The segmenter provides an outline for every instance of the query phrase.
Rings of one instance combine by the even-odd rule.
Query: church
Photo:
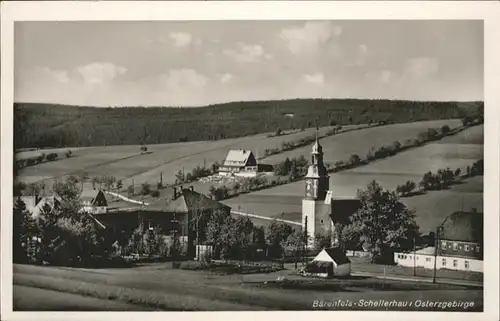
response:
[[[309,236],[308,247],[314,247],[314,235],[321,235],[330,236],[332,246],[338,245],[338,239],[335,230],[335,224],[348,224],[350,216],[359,208],[360,204],[359,199],[353,198],[342,198],[334,197],[332,191],[329,190],[330,179],[323,160],[323,149],[319,142],[318,134],[316,132],[316,140],[312,148],[311,157],[311,164],[308,169],[305,179],[305,196],[302,201],[302,226]]]

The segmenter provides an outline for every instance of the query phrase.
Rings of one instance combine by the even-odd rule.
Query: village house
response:
[[[126,242],[130,237],[134,230],[138,229],[144,233],[148,231],[159,230],[167,243],[171,242],[175,232],[177,238],[187,250],[188,256],[194,257],[196,253],[196,247],[197,243],[202,244],[204,240],[201,235],[197,235],[197,231],[203,230],[206,223],[206,219],[208,215],[217,210],[223,211],[226,213],[230,213],[231,208],[219,202],[213,200],[204,195],[197,192],[192,188],[173,187],[171,191],[171,195],[143,205],[139,205],[123,202],[118,202],[112,207],[108,207],[107,211],[95,215],[108,228],[112,229],[119,240]]]
[[[483,214],[473,210],[469,212],[454,212],[445,219],[438,229],[437,242],[437,252],[435,247],[427,247],[413,252],[399,253],[394,253],[394,260],[397,265],[409,267],[423,267],[429,269],[445,269],[465,271],[483,272]],[[434,260],[437,260],[435,265]]]
[[[228,153],[224,162],[219,169],[219,175],[224,176],[231,176],[231,175],[243,177],[256,177],[258,170],[258,166],[257,161],[253,153],[249,150],[238,149],[236,150],[230,150]]]
[[[51,210],[58,207],[61,203],[60,197],[56,196],[43,196],[35,195],[33,196],[21,196],[21,200],[24,202],[27,211],[31,214],[33,218],[38,218],[43,211],[44,207],[48,206]],[[13,199],[15,204],[17,197]]]

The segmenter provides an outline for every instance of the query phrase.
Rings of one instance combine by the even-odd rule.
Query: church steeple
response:
[[[319,142],[318,128],[316,128],[316,139],[314,144],[312,148],[311,157],[311,164],[308,169],[306,177],[306,190],[305,197],[311,199],[324,200],[328,189],[329,189],[329,177],[325,166],[323,162],[323,150],[321,145]]]

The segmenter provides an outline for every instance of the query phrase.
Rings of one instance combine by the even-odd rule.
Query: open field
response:
[[[48,186],[51,179],[84,170],[91,176],[112,175],[124,180],[125,187],[134,177],[134,182],[138,184],[145,182],[153,183],[159,180],[160,173],[163,173],[164,183],[173,183],[175,178],[174,173],[184,168],[186,173],[197,166],[210,165],[215,162],[222,162],[230,148],[250,149],[257,154],[267,148],[275,148],[280,147],[283,141],[296,140],[315,134],[315,129],[311,128],[304,131],[296,131],[286,135],[268,138],[269,133],[239,138],[211,141],[181,143],[148,145],[148,154],[141,154],[139,145],[112,146],[88,148],[77,150],[72,158],[66,158],[21,169],[18,176],[19,180],[29,183],[44,180]],[[325,127],[320,129],[320,135],[324,134],[331,128]],[[30,151],[22,153],[34,153],[38,151]],[[49,149],[42,152],[48,153]]]
[[[482,144],[483,126],[475,126],[455,136],[448,137],[441,141],[403,152],[392,157],[350,170],[332,174],[330,178],[330,188],[336,197],[356,197],[357,190],[365,187],[370,181],[375,180],[381,184],[384,188],[393,189],[408,180],[412,180],[418,183],[426,171],[449,167],[455,169],[459,167],[464,171],[466,166],[470,165],[483,157],[483,148]],[[425,194],[402,199],[407,206],[416,211],[417,219],[423,233],[431,231],[448,215],[452,212],[464,209],[476,208],[481,211],[483,206],[483,177],[475,177],[465,180],[462,185],[457,185],[448,190],[438,191],[432,191]],[[241,211],[267,216],[281,218],[294,221],[301,221],[301,202],[304,192],[304,181],[297,182],[238,196],[223,202],[235,208],[239,206]]]
[[[475,303],[474,310],[481,310],[483,304],[482,291],[461,286],[384,280],[362,277],[340,280],[310,280],[290,275],[294,271],[286,270],[267,274],[245,275],[217,275],[209,272],[177,270],[170,269],[170,264],[155,264],[146,266],[128,269],[102,269],[98,270],[14,265],[14,305],[18,310],[27,309],[34,304],[21,296],[26,288],[35,289],[30,295],[34,299],[45,291],[56,291],[59,304],[54,303],[50,306],[55,310],[63,310],[71,307],[76,295],[99,299],[103,302],[94,301],[96,310],[101,309],[110,301],[127,304],[123,309],[129,310],[136,306],[138,310],[234,310],[313,310],[313,300],[324,300],[331,301],[341,299],[356,302],[360,300],[409,300],[413,301],[417,298],[423,300],[461,300]],[[271,282],[281,275],[287,275],[294,281],[283,286]],[[80,305],[91,305],[90,299]]]
[[[77,150],[74,157],[28,167],[20,170],[18,178],[27,183],[43,181],[48,185],[53,178],[62,176],[84,170],[92,176],[112,175],[124,180],[125,187],[134,179],[134,183],[139,184],[146,182],[154,184],[162,172],[164,182],[168,184],[174,182],[176,172],[182,169],[186,172],[190,171],[197,166],[201,166],[223,161],[229,149],[234,148],[250,149],[258,156],[267,148],[279,148],[284,141],[296,140],[315,134],[315,128],[309,128],[304,131],[276,137],[267,137],[270,133],[217,141],[148,145],[148,151],[153,153],[141,155],[139,147],[134,145],[97,147]],[[447,124],[451,127],[458,126],[460,120],[437,120],[384,126],[353,131],[332,136],[322,140],[325,152],[325,158],[327,162],[347,158],[354,152],[367,152],[370,147],[388,144],[397,139],[415,138],[418,133],[430,127],[435,128]],[[273,164],[283,160],[287,157],[304,155],[308,157],[310,153],[310,146],[301,148],[265,158],[263,162]],[[319,134],[324,135],[331,127],[322,127]],[[345,126],[343,130],[358,127],[359,125]],[[353,140],[359,143],[352,144]]]
[[[390,125],[378,127],[331,136],[320,140],[321,145],[323,146],[324,158],[324,162],[328,164],[333,164],[337,161],[345,161],[353,154],[357,154],[362,157],[366,155],[370,148],[378,148],[384,145],[390,144],[397,140],[402,144],[408,139],[414,139],[421,132],[431,128],[439,128],[445,124],[453,128],[460,126],[460,120],[438,120],[436,121],[428,121]],[[302,155],[309,157],[311,150],[309,145],[301,148],[286,152],[282,154],[270,156],[264,161],[273,164],[287,158],[298,157]]]

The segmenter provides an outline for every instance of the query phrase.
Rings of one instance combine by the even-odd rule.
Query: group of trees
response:
[[[197,165],[191,172],[185,173],[182,169],[175,173],[175,180],[176,184],[186,183],[198,180],[200,178],[209,176],[217,173],[220,165],[217,161],[208,167],[206,166],[201,166]]]
[[[229,188],[225,185],[217,186],[210,186],[209,195],[212,199],[217,200],[221,200],[244,193],[246,193],[260,189],[266,187],[273,186],[277,185],[276,181],[269,182],[267,178],[263,176],[257,176],[255,177],[242,178],[237,181]]]
[[[46,162],[56,161],[59,156],[57,153],[53,152],[47,154],[43,153],[38,156],[22,159],[15,159],[14,161],[14,165],[16,170],[27,167],[32,166]],[[67,153],[66,151],[66,157],[70,158],[72,154],[67,154],[72,152],[69,149]]]
[[[37,263],[46,262],[50,264],[83,264],[96,258],[108,258],[112,253],[112,239],[107,236],[105,230],[99,229],[95,223],[94,217],[81,211],[82,207],[79,199],[80,189],[74,181],[67,180],[63,182],[57,182],[53,187],[53,192],[59,196],[60,202],[57,206],[46,203],[38,217],[34,218],[26,209],[25,205],[20,197],[16,199],[13,211],[14,228],[13,232],[14,252],[14,262],[27,263]]]
[[[358,192],[358,196],[361,202],[361,206],[355,214],[350,217],[350,221],[347,225],[338,227],[338,231],[340,246],[346,249],[356,250],[361,248],[369,251],[372,255],[372,262],[391,262],[394,251],[409,250],[413,248],[414,242],[419,243],[421,238],[418,225],[415,220],[415,213],[407,208],[404,204],[400,202],[399,198],[395,191],[385,190],[375,181],[371,181],[364,190]]]
[[[308,164],[308,160],[302,155],[297,158],[295,157],[291,159],[287,158],[283,161],[279,163],[274,165],[274,174],[277,176],[290,176],[291,180],[301,177],[305,176],[307,172]]]
[[[435,173],[429,171],[424,174],[422,179],[418,185],[422,191],[437,190],[445,189],[458,182],[462,177],[465,178],[479,175],[483,175],[483,160],[478,160],[471,166],[467,166],[465,174],[460,168],[453,170],[449,168],[439,170]],[[399,195],[403,197],[411,195],[417,189],[417,184],[412,181],[407,181],[405,184],[397,186],[396,191]]]
[[[44,104],[14,103],[14,145],[16,149],[31,147],[52,147],[156,144],[189,141],[211,140],[238,137],[275,131],[277,127],[284,131],[295,128],[321,126],[391,122],[396,123],[426,120],[464,117],[482,113],[484,103],[424,102],[376,100],[336,99],[294,99],[296,100],[236,102],[197,108],[133,107],[109,108],[98,108]],[[285,114],[294,114],[292,119]]]
[[[454,171],[449,168],[441,169],[434,173],[430,171],[424,174],[423,179],[419,182],[419,186],[425,191],[432,190],[438,190],[445,189],[457,182],[458,179],[460,178],[461,170],[462,169],[458,168]]]

